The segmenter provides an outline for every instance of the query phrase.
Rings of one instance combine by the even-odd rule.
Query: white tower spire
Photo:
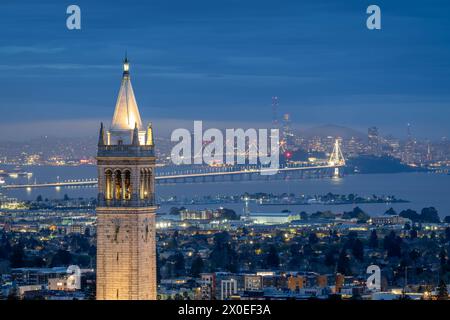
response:
[[[130,78],[130,71],[129,73],[130,65],[128,60],[126,56],[122,66],[124,70],[118,97],[116,104],[113,118],[111,127],[111,131],[122,131],[133,130],[136,123],[139,130],[142,130],[142,123],[137,103],[135,97]]]

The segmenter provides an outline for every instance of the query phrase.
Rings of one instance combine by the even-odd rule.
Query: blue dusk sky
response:
[[[382,134],[406,135],[406,123],[411,123],[415,136],[437,138],[450,135],[450,0],[415,1],[307,0],[190,0],[108,1],[76,0],[72,2],[57,0],[0,0],[0,139],[23,139],[38,135],[95,135],[99,121],[111,121],[122,72],[122,60],[126,50],[131,61],[132,81],[142,116],[147,121],[152,121],[163,130],[196,120],[203,120],[229,127],[269,126],[272,118],[271,96],[279,96],[279,114],[289,112],[296,127],[303,128],[325,124],[337,124],[365,131],[368,126],[378,125]],[[382,13],[382,29],[371,31],[366,28],[366,9],[371,3],[380,6]],[[71,3],[81,7],[81,30],[66,29],[66,9]]]

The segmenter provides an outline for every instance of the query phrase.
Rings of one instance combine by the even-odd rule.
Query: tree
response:
[[[445,249],[446,248],[442,248],[439,254],[439,256],[441,268],[445,268],[445,267],[447,264],[447,253]]]
[[[183,298],[181,294],[177,293],[176,293],[174,297],[174,300],[183,300]]]
[[[427,208],[423,208],[421,212],[421,222],[434,223],[439,223],[441,222],[440,219],[438,212],[434,207],[431,207]]]
[[[420,222],[420,216],[416,211],[409,209],[401,211],[399,215],[404,218],[409,219],[413,222]]]
[[[438,300],[448,300],[448,292],[446,284],[444,281],[445,280],[441,280],[439,285],[437,289],[438,293],[437,296]]]
[[[178,248],[178,239],[177,241],[178,236],[178,232],[176,230],[172,235],[172,236],[168,241],[167,249],[174,249]]]
[[[397,215],[397,213],[391,206],[391,208],[387,210],[384,214],[387,215]]]
[[[401,249],[402,239],[396,235],[394,231],[390,231],[392,232],[384,238],[384,248],[387,252],[388,257],[401,257]]]
[[[378,247],[378,236],[376,231],[375,229],[371,231],[371,234],[369,240],[369,247],[373,249],[379,248]]]
[[[308,213],[307,213],[303,211],[300,213],[300,216],[301,220],[308,220],[309,218],[309,217]]]
[[[45,266],[45,262],[43,258],[44,257],[40,257],[38,256],[34,258],[32,264],[33,267],[41,268]]]
[[[2,237],[0,241],[0,259],[4,259],[7,260],[10,256],[12,249],[11,245],[6,234],[6,232],[3,232]]]
[[[336,230],[333,230],[331,234],[331,239],[333,242],[337,242],[339,239],[340,238],[339,235]]]
[[[367,222],[370,218],[371,217],[360,208],[359,207],[355,207],[352,211],[348,212],[344,212],[342,218],[345,219],[357,219],[358,223],[363,223]]]
[[[230,243],[230,236],[228,232],[225,231],[220,233],[216,233],[214,236],[214,245],[209,258],[213,271],[216,271],[216,269],[224,269],[231,272],[237,272],[238,268],[237,258],[237,254],[233,248]]]
[[[174,262],[173,267],[175,276],[177,277],[185,275],[186,270],[185,269],[185,260],[183,254],[180,252],[176,252],[173,258]]]
[[[414,249],[409,252],[409,257],[415,264],[418,261],[421,256],[421,254],[419,250],[418,249]]]
[[[349,241],[349,242],[353,244],[353,243],[358,237],[358,233],[355,231],[350,231],[347,236],[347,237]]]
[[[450,241],[450,227],[447,227],[445,230],[445,241],[448,242]]]
[[[164,264],[161,259],[158,250],[156,250],[156,262],[157,266],[156,271],[156,279],[158,284],[160,283],[161,279],[161,268]]]
[[[416,239],[418,235],[418,233],[416,228],[412,228],[409,233],[410,233],[410,238],[412,239]]]
[[[309,243],[312,245],[318,243],[319,240],[316,234],[317,233],[310,233],[308,239]]]
[[[223,219],[232,220],[239,220],[240,218],[240,216],[236,214],[236,213],[234,210],[225,208],[220,208],[222,209],[218,209],[218,213],[219,213],[221,218]]]
[[[349,275],[351,274],[350,267],[350,262],[349,258],[345,249],[343,249],[340,254],[338,259],[337,266],[337,272],[342,274],[345,275]]]
[[[326,252],[325,257],[324,264],[329,267],[335,266],[336,262],[335,255],[336,251],[333,249],[331,249]]]
[[[199,277],[200,273],[204,272],[203,271],[204,265],[203,259],[198,255],[193,259],[192,265],[191,263],[190,276],[191,276],[195,278]]]
[[[19,244],[14,245],[12,249],[12,253],[10,259],[11,267],[14,268],[19,268],[24,267],[24,262],[25,258],[24,247],[22,243],[17,243]]]
[[[291,256],[291,257],[288,264],[290,268],[294,268],[294,269],[299,267],[301,263],[302,259],[301,249],[302,249],[300,244],[296,242],[293,242],[289,247],[289,252]]]
[[[20,299],[18,297],[19,294],[18,290],[17,285],[14,284],[9,291],[9,293],[7,299],[8,300],[16,300]]]
[[[355,258],[360,261],[363,261],[364,259],[364,247],[362,242],[358,239],[356,239],[353,244],[352,249],[352,253]]]
[[[279,262],[280,264],[278,253],[274,245],[271,245],[269,248],[268,253],[266,258],[266,262],[268,266],[268,267],[276,269],[279,267]]]
[[[53,255],[53,256],[51,260],[51,267],[62,266],[68,266],[72,264],[72,256],[70,252],[66,250],[60,249]]]
[[[43,200],[43,199],[42,195],[38,195],[36,199],[37,202],[42,202]]]
[[[181,211],[185,210],[187,208],[183,207],[179,207],[181,208],[175,207],[171,207],[173,208],[170,208],[169,214],[172,215],[179,215]]]

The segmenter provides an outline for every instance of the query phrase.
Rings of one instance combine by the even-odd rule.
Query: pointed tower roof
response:
[[[116,104],[115,110],[111,127],[111,131],[133,130],[136,123],[139,130],[142,128],[142,123],[137,103],[135,97],[133,89],[131,84],[129,70],[129,62],[126,56],[123,64],[124,70],[118,97]]]
[[[154,146],[153,132],[152,125],[153,124],[149,123],[147,128],[146,137],[146,145]]]
[[[100,130],[99,133],[99,137],[98,146],[104,146],[105,144],[105,140],[104,131],[103,122],[101,122]]]
[[[132,145],[137,146],[141,145],[140,144],[139,137],[139,133],[137,125],[137,123],[135,123],[135,128],[134,126],[132,141]]]

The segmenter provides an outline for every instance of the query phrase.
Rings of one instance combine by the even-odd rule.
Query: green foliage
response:
[[[236,214],[236,213],[234,210],[225,208],[222,208],[218,210],[218,211],[222,219],[233,220],[239,220],[240,218],[240,216]]]
[[[396,257],[400,258],[402,253],[401,248],[402,243],[402,239],[398,236],[397,237],[395,233],[396,232],[392,231],[389,235],[385,236],[383,246],[384,244],[384,248],[387,252],[388,257],[393,258],[391,257]]]
[[[276,248],[274,247],[276,246],[271,245],[269,248],[266,259],[267,266],[274,269],[278,269],[279,267],[280,262],[278,253]]]
[[[336,215],[333,212],[329,211],[322,211],[324,212],[317,211],[317,212],[310,215],[310,218],[313,219],[335,219]]]
[[[416,223],[440,223],[440,219],[437,211],[434,207],[430,207],[428,208],[423,208],[420,214],[413,210],[409,209],[401,211],[399,215],[402,217],[409,219],[413,222]]]
[[[346,249],[344,249],[340,252],[337,264],[337,272],[346,275],[351,275],[350,262],[350,260],[347,254]]]
[[[343,216],[341,217],[344,219],[357,219],[358,223],[363,223],[367,222],[370,218],[371,217],[360,208],[359,207],[355,207],[352,211],[348,212],[344,212]]]
[[[200,273],[202,273],[204,268],[204,264],[203,259],[199,256],[197,255],[193,260],[192,265],[191,263],[190,276],[191,276],[195,278],[199,277]]]
[[[439,285],[437,289],[438,292],[437,297],[438,295],[438,300],[448,300],[448,292],[446,284],[444,281],[445,280],[441,280]]]
[[[369,247],[373,249],[377,249],[379,245],[378,241],[378,237],[377,232],[375,229],[371,231],[371,234],[369,240]]]
[[[397,213],[391,206],[391,208],[387,210],[384,214],[387,215],[397,215]]]
[[[61,249],[59,249],[53,256],[51,260],[51,265],[49,266],[53,267],[68,266],[74,263],[73,262],[73,261],[71,253],[69,251]]]
[[[231,272],[237,272],[238,268],[237,254],[230,242],[230,237],[228,232],[222,232],[214,235],[214,244],[213,249],[210,255],[209,260],[211,262],[211,266],[213,270],[225,270]]]

